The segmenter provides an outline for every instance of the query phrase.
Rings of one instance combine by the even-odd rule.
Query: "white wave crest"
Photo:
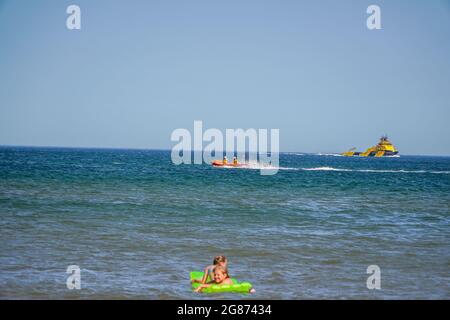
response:
[[[353,171],[350,169],[343,169],[330,167],[324,166],[326,167],[307,168],[301,168],[302,170],[309,171]]]
[[[301,168],[301,170],[308,171],[328,171],[349,172],[358,172],[379,173],[415,173],[419,174],[422,173],[443,174],[450,174],[450,171],[437,171],[415,170],[406,170],[402,169],[396,170],[391,170],[363,169],[354,169],[336,168],[325,166],[324,167],[306,168]]]
[[[342,154],[330,153],[318,153],[315,155],[322,156],[334,156],[338,157],[342,156]]]

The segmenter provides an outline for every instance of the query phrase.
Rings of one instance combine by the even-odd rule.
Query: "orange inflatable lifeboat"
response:
[[[224,164],[222,160],[216,160],[212,161],[211,165],[217,167],[239,167],[246,166],[243,164],[233,164],[232,162],[230,163]]]
[[[223,161],[219,160],[215,160],[210,163],[214,166],[224,166]]]

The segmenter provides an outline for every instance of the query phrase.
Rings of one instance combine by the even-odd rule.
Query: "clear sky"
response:
[[[351,1],[183,0],[138,1],[88,0],[0,0],[0,145],[150,148],[171,149],[170,133],[177,128],[193,129],[193,120],[202,120],[205,128],[279,128],[281,151],[324,152],[340,152],[354,146],[361,150],[378,142],[379,136],[386,133],[402,154],[450,154],[450,2],[446,0],[414,1],[355,0]],[[81,7],[81,30],[70,31],[66,27],[66,7],[74,3]],[[371,3],[381,6],[381,30],[367,30],[367,8]]]

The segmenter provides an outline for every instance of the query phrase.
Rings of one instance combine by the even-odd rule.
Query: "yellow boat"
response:
[[[393,156],[398,154],[398,150],[394,147],[390,141],[389,141],[387,136],[382,136],[379,143],[375,146],[369,148],[364,152],[353,151],[356,149],[354,148],[353,148],[346,152],[342,153],[343,156],[351,156],[370,157],[374,157]]]

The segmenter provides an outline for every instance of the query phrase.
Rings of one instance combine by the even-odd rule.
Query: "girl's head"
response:
[[[216,266],[221,266],[225,268],[226,268],[227,264],[227,258],[225,256],[221,255],[214,257],[213,265],[214,264]]]
[[[219,284],[220,283],[222,283],[225,279],[229,278],[229,276],[226,268],[222,266],[218,265],[214,268],[213,273],[214,277],[214,281]]]

